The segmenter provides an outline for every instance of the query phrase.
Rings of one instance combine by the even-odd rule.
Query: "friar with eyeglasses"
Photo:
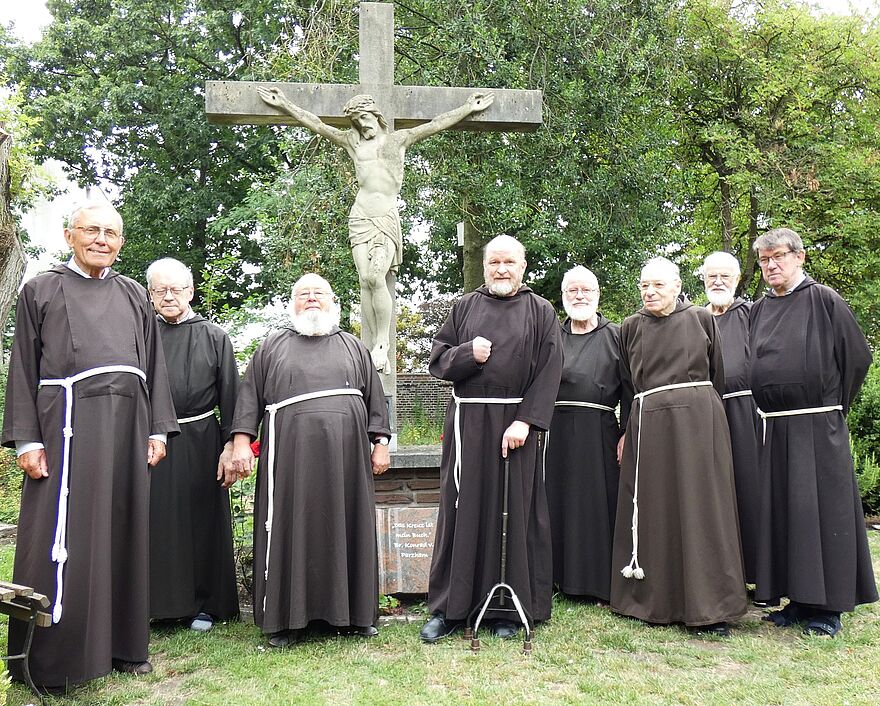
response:
[[[724,370],[720,337],[714,318],[706,309],[678,299],[682,286],[677,265],[660,256],[645,263],[638,285],[644,307],[621,324],[621,354],[636,393],[622,445],[621,476],[613,550],[611,607],[616,612],[655,624],[682,623],[696,632],[729,636],[728,623],[746,614],[747,604],[739,537],[729,432],[721,399],[724,389]]]
[[[391,437],[383,388],[367,349],[356,337],[339,329],[340,313],[328,281],[316,274],[305,274],[292,286],[292,323],[267,337],[254,352],[241,386],[233,424],[233,462],[237,475],[248,476],[255,462],[250,443],[259,435],[260,443],[254,514],[254,621],[268,637],[270,647],[284,648],[314,633],[339,633],[375,637],[378,606],[378,568],[373,475],[384,473],[390,465],[388,443]]]
[[[229,439],[236,401],[239,376],[231,342],[225,331],[195,312],[190,304],[194,296],[192,272],[181,261],[165,257],[152,263],[146,273],[148,288],[158,320],[180,435],[168,441],[167,456],[151,471],[150,525],[150,617],[155,620],[183,620],[195,631],[208,632],[216,620],[230,619],[239,613],[228,488],[237,478],[229,459],[233,448]]]
[[[600,290],[597,277],[584,266],[576,266],[565,273],[562,282],[563,305],[568,318],[561,324],[564,364],[551,427],[547,439],[545,479],[553,543],[553,581],[563,593],[605,604],[609,601],[612,564],[611,555],[619,481],[617,446],[628,417],[632,391],[621,359],[619,326],[611,322],[599,312]],[[620,403],[620,423],[615,413]]]
[[[737,505],[746,582],[752,584],[756,581],[757,542],[760,498],[758,464],[758,421],[755,404],[751,394],[749,368],[749,314],[752,304],[735,294],[741,276],[739,262],[728,252],[718,251],[707,255],[699,271],[708,301],[706,308],[715,318],[721,337],[722,356],[724,365],[724,390],[722,399],[730,431]]]
[[[155,466],[165,454],[166,436],[178,432],[157,321],[142,285],[110,269],[124,243],[122,218],[110,204],[89,203],[73,210],[63,235],[74,254],[69,261],[27,281],[19,296],[6,396],[2,444],[17,447],[18,464],[26,473],[22,494],[13,580],[50,597],[53,626],[36,631],[30,655],[30,672],[36,684],[56,690],[105,675],[113,669],[139,675],[153,671],[148,659],[149,623],[149,466]],[[20,651],[27,626],[22,621],[10,620],[9,654]],[[13,677],[22,678],[20,661],[9,662]]]
[[[761,516],[758,550],[756,599],[768,602],[788,596],[790,603],[764,618],[778,627],[799,627],[809,634],[832,637],[841,630],[841,613],[852,611],[856,605],[878,600],[860,496],[853,469],[846,415],[871,365],[871,351],[850,307],[834,290],[815,281],[803,271],[806,254],[802,238],[790,228],[777,228],[757,238],[754,245],[763,278],[771,290],[753,305],[750,319],[751,387],[761,420],[760,440]]]

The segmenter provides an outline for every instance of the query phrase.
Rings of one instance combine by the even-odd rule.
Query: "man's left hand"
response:
[[[508,450],[513,450],[523,446],[528,436],[530,427],[529,424],[521,421],[514,421],[505,431],[503,436],[501,448],[502,457],[507,458],[508,454]]]
[[[222,481],[222,488],[228,488],[235,483],[238,477],[234,463],[232,459],[233,455],[233,445],[232,441],[227,441],[219,458],[216,477],[217,481]]]
[[[372,471],[374,475],[379,475],[385,472],[390,466],[390,455],[388,446],[375,443],[371,456]]]
[[[156,439],[149,439],[148,442],[148,459],[147,457],[148,466],[154,467],[166,456],[166,444],[163,442]]]

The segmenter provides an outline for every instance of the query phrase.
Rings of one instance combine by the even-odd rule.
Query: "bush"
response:
[[[880,355],[875,354],[874,360],[860,393],[853,403],[848,416],[848,422],[851,438],[855,471],[865,512],[872,515],[880,514],[880,465],[877,460],[880,455]]]
[[[14,452],[3,447],[0,451],[0,522],[15,524],[18,520],[18,513],[23,473],[16,465]],[[5,364],[0,364],[0,427],[2,429],[7,369]]]

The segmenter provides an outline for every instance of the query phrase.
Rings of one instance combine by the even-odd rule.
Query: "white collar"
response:
[[[73,257],[65,264],[69,269],[81,276],[85,278],[92,278],[91,276],[80,268],[76,262],[74,257]],[[105,279],[111,268],[106,266],[101,272],[98,279]]]
[[[186,313],[179,319],[175,322],[170,322],[165,319],[161,314],[157,314],[157,318],[167,324],[172,325],[177,325],[182,323],[196,316],[196,314],[192,308],[190,307]]]

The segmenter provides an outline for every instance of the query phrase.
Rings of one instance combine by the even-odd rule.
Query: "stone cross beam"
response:
[[[290,101],[320,117],[322,121],[339,128],[351,127],[341,108],[356,94],[370,94],[390,126],[396,130],[424,123],[463,104],[474,91],[495,93],[494,104],[483,112],[471,116],[451,128],[460,130],[506,132],[512,131],[527,132],[536,131],[542,122],[542,92],[538,90],[515,90],[491,88],[406,86],[394,84],[394,24],[393,5],[389,3],[361,2],[360,9],[359,85],[229,81],[208,81],[206,88],[206,114],[211,123],[260,125],[273,124],[298,124],[291,116],[280,113],[262,101],[256,90],[257,86],[278,87]]]

